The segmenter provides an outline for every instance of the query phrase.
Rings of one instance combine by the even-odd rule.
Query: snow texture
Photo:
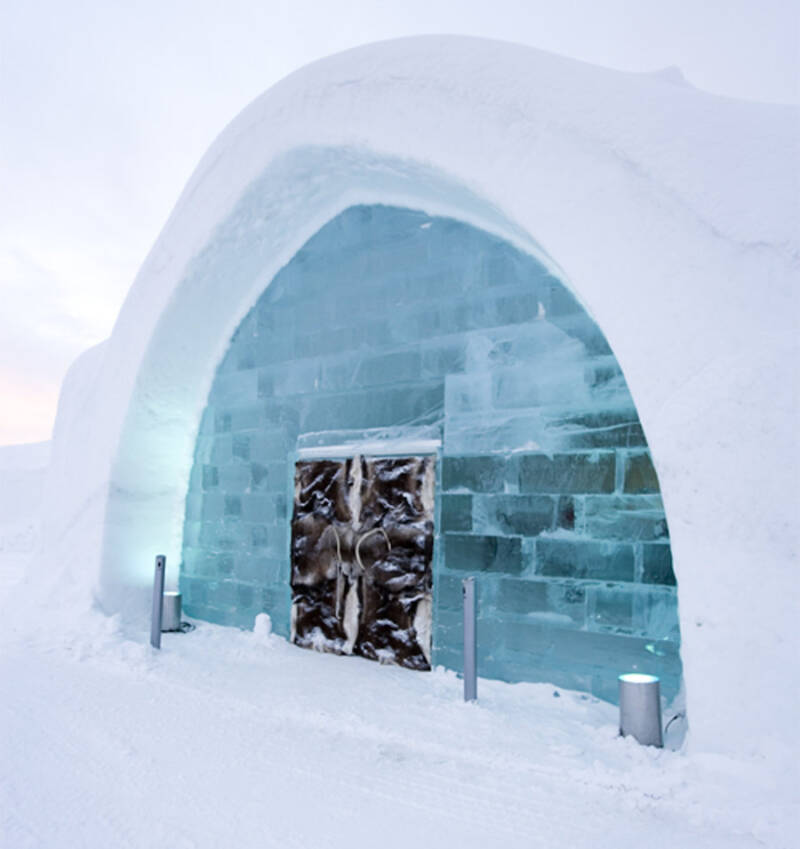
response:
[[[464,704],[456,674],[439,669],[423,674],[364,660],[304,651],[273,635],[263,613],[252,632],[201,623],[191,635],[163,634],[161,653],[121,635],[115,617],[85,616],[79,630],[56,618],[28,633],[0,632],[0,680],[13,684],[0,704],[0,846],[17,849],[175,846],[184,849],[228,847],[433,847],[496,847],[659,849],[792,849],[794,825],[789,797],[776,785],[771,763],[726,755],[658,750],[618,736],[616,709],[586,695],[541,684],[509,684],[481,679],[478,703]]]
[[[709,95],[660,76],[609,71],[517,46],[467,38],[427,37],[381,43],[345,52],[297,71],[259,98],[231,123],[203,158],[134,283],[110,339],[75,362],[62,391],[46,488],[44,552],[24,591],[43,590],[60,610],[88,609],[97,598],[104,611],[142,622],[154,553],[166,552],[176,582],[185,495],[198,425],[215,370],[235,329],[277,272],[322,225],[352,204],[387,203],[459,219],[502,237],[541,259],[572,287],[602,329],[625,373],[658,470],[669,525],[678,586],[691,748],[766,758],[791,783],[798,695],[796,660],[797,451],[794,434],[797,417],[798,149],[797,108],[739,102]],[[257,178],[268,194],[267,213],[259,221],[241,222],[236,238],[243,258],[257,245],[268,247],[268,266],[238,270],[223,284],[201,274],[232,211]],[[102,668],[89,667],[85,686],[103,691]],[[212,640],[202,663],[221,645]]]
[[[13,582],[22,566],[40,550],[42,488],[50,452],[50,442],[0,446],[0,591]]]

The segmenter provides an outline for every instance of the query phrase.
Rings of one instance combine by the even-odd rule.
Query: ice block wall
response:
[[[621,370],[599,328],[565,286],[538,261],[489,234],[459,222],[394,207],[362,206],[349,208],[321,229],[274,279],[238,329],[217,372],[202,421],[187,499],[181,586],[189,615],[248,628],[260,611],[269,612],[277,632],[288,635],[290,509],[297,442],[325,444],[325,434],[439,434],[434,562],[434,663],[461,669],[460,578],[474,574],[479,588],[479,674],[508,680],[546,681],[616,699],[616,673],[633,669],[659,674],[668,699],[677,692],[681,673],[676,591],[667,524],[647,444]]]

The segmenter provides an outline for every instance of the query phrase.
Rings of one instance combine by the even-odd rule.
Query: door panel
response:
[[[418,669],[430,669],[434,487],[434,457],[380,458],[355,457],[344,461],[301,461],[296,464],[294,513],[292,523],[292,640],[299,645],[337,653],[353,654]]]

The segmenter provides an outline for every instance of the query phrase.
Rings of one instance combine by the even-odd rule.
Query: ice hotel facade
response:
[[[47,546],[104,608],[134,623],[145,609],[153,555],[164,550],[190,616],[247,629],[265,611],[278,632],[299,645],[424,669],[437,665],[460,669],[460,579],[474,575],[479,589],[479,674],[511,681],[541,681],[614,700],[619,671],[658,673],[667,700],[677,698],[685,677],[692,727],[712,741],[737,724],[735,660],[760,658],[771,634],[765,604],[780,571],[782,507],[763,512],[745,534],[736,517],[754,514],[752,465],[757,456],[782,479],[780,434],[767,439],[750,408],[764,400],[759,367],[789,335],[762,333],[748,294],[760,268],[755,243],[778,244],[792,236],[781,216],[747,212],[771,183],[749,107],[695,91],[672,75],[626,75],[483,40],[431,37],[375,45],[332,57],[293,74],[253,103],[227,128],[202,160],[135,282],[110,340],[78,361],[65,383],[54,442],[53,492],[75,491],[69,508],[51,498]],[[761,302],[780,325],[786,266],[779,246]],[[737,581],[757,555],[762,579],[745,592]],[[737,150],[719,153],[720,124],[737,138]],[[784,115],[776,108],[762,119],[779,127]],[[760,632],[735,624],[744,611]]]

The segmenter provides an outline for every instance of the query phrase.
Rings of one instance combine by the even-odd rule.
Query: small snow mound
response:
[[[253,631],[256,637],[263,640],[268,639],[272,633],[272,625],[270,616],[265,613],[260,613],[255,618]]]
[[[648,73],[647,75],[652,79],[660,80],[670,84],[689,88],[693,87],[687,79],[680,68],[675,65],[671,65]]]

